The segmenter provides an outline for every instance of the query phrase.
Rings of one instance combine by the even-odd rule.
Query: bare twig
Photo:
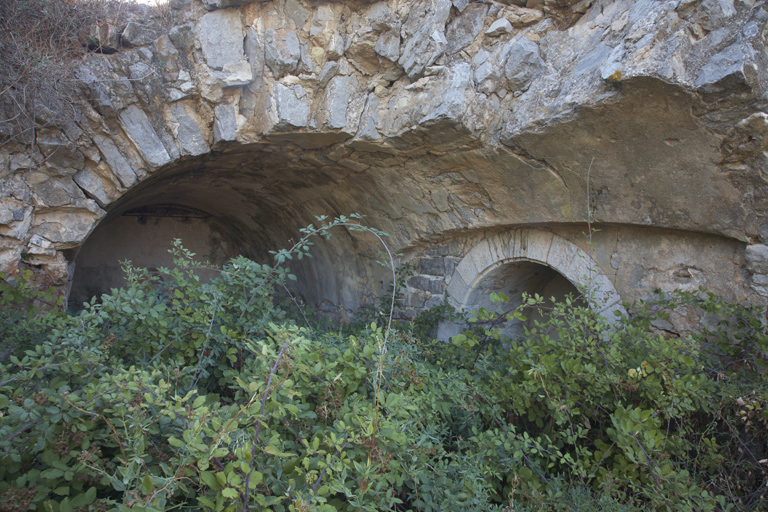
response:
[[[8,443],[21,434],[27,430],[40,423],[41,423],[42,419],[42,418],[39,419],[33,422],[29,423],[20,429],[3,441],[3,444]]]
[[[256,452],[258,444],[258,437],[260,433],[261,425],[261,420],[259,419],[256,424],[253,445],[252,443],[251,460],[249,466],[249,472],[245,479],[244,485],[245,491],[243,499],[243,512],[247,512],[249,509],[249,503],[248,505],[250,490],[249,481],[253,472],[254,462],[256,458]],[[270,372],[266,388],[269,389],[273,378],[277,370],[281,358],[288,346],[288,342],[285,342],[282,347]],[[268,396],[268,392],[263,394],[259,415],[260,419],[263,414]]]

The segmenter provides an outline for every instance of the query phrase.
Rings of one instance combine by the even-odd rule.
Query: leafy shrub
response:
[[[385,293],[371,304],[365,304],[357,310],[350,326],[352,331],[363,329],[372,323],[384,324],[389,321],[390,313],[394,312],[394,325],[401,330],[407,330],[416,338],[425,340],[436,336],[439,323],[446,320],[460,323],[466,320],[466,315],[462,312],[456,310],[445,297],[444,302],[422,311],[416,317],[407,317],[407,312],[405,291],[407,280],[414,275],[414,271],[410,264],[406,262],[395,269],[393,280],[389,285]]]
[[[0,338],[3,342],[0,352],[0,357],[4,358],[9,352],[15,348],[44,340],[47,335],[46,319],[57,316],[63,304],[63,297],[57,294],[54,288],[42,289],[35,283],[33,270],[27,268],[23,268],[9,275],[0,272]],[[51,314],[41,317],[39,316],[45,309],[52,310]]]
[[[599,315],[570,301],[558,305],[521,340],[504,339],[498,324],[542,306],[536,297],[513,309],[502,294],[494,296],[500,310],[476,312],[483,325],[445,344],[371,323],[351,336],[313,331],[288,320],[273,298],[276,287],[292,276],[281,267],[287,259],[306,255],[313,236],[326,236],[330,228],[352,224],[344,218],[307,230],[294,248],[276,253],[277,263],[269,267],[238,257],[221,269],[220,277],[204,284],[196,277],[194,256],[177,244],[174,248],[175,267],[154,275],[126,264],[128,286],[91,301],[77,317],[54,312],[27,318],[13,350],[0,367],[0,510],[165,510],[169,509],[305,511],[314,510],[528,511],[758,510],[765,493],[766,426],[765,329],[755,313],[706,294],[679,293],[635,306],[632,314],[611,328]],[[711,327],[685,338],[661,337],[652,323],[679,306],[707,312]],[[7,284],[1,290],[5,308],[30,296]]]

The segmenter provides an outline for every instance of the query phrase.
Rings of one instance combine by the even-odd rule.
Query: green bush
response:
[[[512,308],[502,294],[493,296],[500,310],[475,313],[482,324],[446,344],[372,323],[349,335],[311,330],[289,320],[274,299],[275,288],[292,277],[281,265],[288,259],[306,256],[312,238],[351,221],[342,217],[318,228],[310,226],[293,249],[277,252],[274,267],[236,257],[208,284],[196,278],[194,256],[177,244],[174,248],[175,267],[154,275],[126,264],[127,286],[92,301],[75,317],[53,311],[20,321],[12,315],[3,317],[3,332],[15,332],[11,352],[0,365],[0,510],[135,510],[406,511],[756,510],[764,508],[767,388],[764,379],[767,333],[756,312],[726,303],[712,295],[681,293],[634,305],[631,314],[612,326],[576,300],[558,304],[520,340],[505,340],[498,325],[542,307],[540,298],[528,298],[523,306]],[[683,339],[660,335],[652,324],[677,307],[706,312],[710,327]],[[0,290],[4,308],[30,300],[31,289],[5,282]]]
[[[481,348],[470,363],[464,353],[453,364],[472,369],[480,401],[488,407],[506,404],[495,414],[499,430],[482,432],[488,446],[497,445],[496,464],[503,474],[516,473],[521,479],[522,495],[545,496],[551,475],[567,475],[568,483],[582,485],[642,509],[679,510],[705,510],[728,509],[729,504],[745,509],[760,508],[765,491],[766,419],[765,401],[768,396],[763,378],[768,338],[760,317],[750,310],[725,303],[713,295],[678,292],[670,297],[635,305],[633,316],[620,318],[618,325],[611,325],[586,307],[573,307],[569,301],[554,306],[546,323],[537,324],[523,339],[509,344],[499,329],[489,328],[479,335],[471,331],[453,340],[465,349]],[[653,322],[665,318],[668,310],[686,307],[706,312],[715,326],[683,339],[654,333]],[[527,304],[500,314],[481,310],[476,317],[493,325],[500,319],[521,319],[525,309],[539,307],[540,299],[529,298]],[[517,440],[517,448],[510,452],[509,445],[500,445],[499,432]],[[495,295],[496,303],[506,303],[504,295]],[[515,469],[522,459],[526,470]]]

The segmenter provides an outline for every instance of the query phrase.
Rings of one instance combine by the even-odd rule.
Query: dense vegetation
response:
[[[0,349],[0,511],[144,510],[411,511],[765,510],[767,446],[765,364],[768,334],[758,312],[728,304],[708,293],[680,293],[631,306],[632,314],[612,326],[577,300],[555,305],[546,320],[517,340],[504,339],[498,327],[505,318],[518,318],[543,305],[535,296],[513,309],[501,293],[493,297],[500,311],[477,311],[474,327],[448,344],[416,337],[408,325],[337,326],[329,330],[312,330],[281,307],[275,293],[291,276],[282,263],[307,254],[311,238],[349,220],[338,219],[318,229],[310,227],[295,248],[277,253],[274,267],[235,257],[209,284],[196,278],[194,256],[176,244],[174,268],[160,270],[158,276],[125,263],[127,286],[95,299],[75,316],[39,306],[56,298],[35,289],[24,271],[0,283]],[[661,334],[651,325],[677,307],[707,315],[701,332],[684,338]]]

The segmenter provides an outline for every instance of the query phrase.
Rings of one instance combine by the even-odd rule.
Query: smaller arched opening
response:
[[[499,307],[491,302],[489,294],[502,292],[510,298],[507,309],[522,304],[524,294],[543,296],[547,302],[560,301],[569,296],[582,301],[610,322],[615,319],[613,312],[617,310],[624,312],[619,295],[613,285],[587,253],[571,242],[559,236],[544,231],[529,229],[521,229],[490,236],[473,247],[464,257],[450,277],[447,289],[450,303],[459,310],[470,311],[483,307],[497,311]],[[510,322],[502,327],[509,337],[516,337],[535,325],[535,321],[543,319],[541,312],[528,313],[526,322]],[[438,338],[446,339],[463,331],[466,326],[450,322],[443,322],[438,329]]]
[[[484,271],[467,297],[463,308],[470,310],[477,310],[482,307],[488,310],[507,309],[516,307],[523,303],[524,295],[532,296],[539,295],[544,299],[543,308],[549,308],[556,302],[560,302],[569,297],[582,304],[586,303],[577,287],[561,274],[547,265],[525,260],[509,260],[500,262]],[[504,322],[500,327],[507,337],[512,338],[522,335],[525,328],[533,329],[537,323],[546,319],[545,309],[533,308],[522,312],[527,320],[523,322],[516,320]],[[510,299],[507,304],[495,304],[489,299],[493,292],[505,294]]]

